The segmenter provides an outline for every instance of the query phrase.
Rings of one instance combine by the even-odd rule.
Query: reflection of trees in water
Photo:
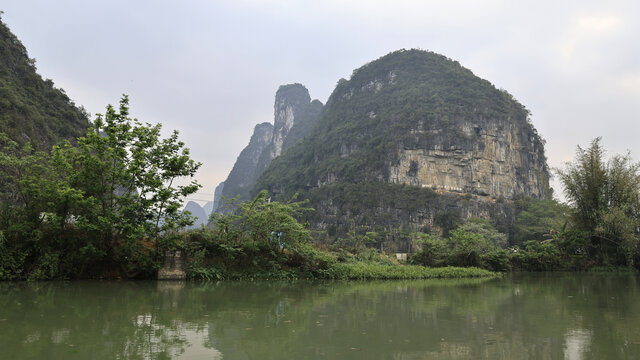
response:
[[[155,288],[156,283],[144,282],[119,283],[118,282],[90,282],[54,283],[0,283],[0,320],[9,326],[0,328],[0,346],[3,358],[54,358],[75,359],[105,358],[171,358],[189,351],[196,340],[205,343],[208,332],[205,327],[197,328],[184,323],[179,317],[165,315],[171,308],[175,309],[175,302],[170,301],[167,307],[167,292]],[[172,296],[180,296],[180,290]],[[212,355],[216,354],[215,350],[210,350]]]
[[[231,359],[263,358],[330,358],[335,357],[412,359],[425,357],[464,358],[560,358],[582,353],[587,358],[624,358],[640,352],[640,294],[635,276],[560,275],[552,274],[518,277],[508,280],[341,282],[266,282],[200,283],[106,282],[23,284],[0,283],[0,346],[5,356],[81,358],[167,358],[179,356],[189,357],[193,351]],[[587,348],[589,353],[580,352],[578,348]]]

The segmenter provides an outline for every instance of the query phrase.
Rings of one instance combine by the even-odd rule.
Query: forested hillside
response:
[[[81,108],[76,107],[63,90],[55,87],[53,81],[49,79],[44,79],[36,72],[35,59],[29,58],[27,51],[20,41],[0,19],[0,132],[4,132],[13,140],[21,144],[29,142],[36,148],[49,150],[53,144],[62,139],[68,139],[72,140],[84,134],[89,125],[87,113]]]

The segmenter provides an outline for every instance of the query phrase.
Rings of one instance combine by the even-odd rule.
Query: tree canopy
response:
[[[149,265],[157,255],[158,237],[176,230],[191,222],[187,214],[180,212],[183,198],[199,189],[200,185],[195,180],[185,185],[177,185],[176,180],[182,177],[192,178],[201,165],[190,158],[189,151],[179,139],[177,131],[167,138],[160,137],[161,125],[144,124],[129,116],[128,97],[124,95],[117,110],[109,104],[104,115],[99,114],[85,136],[78,139],[76,147],[66,141],[54,146],[50,152],[35,151],[30,144],[20,145],[4,134],[0,135],[0,183],[4,184],[1,201],[0,224],[0,278],[13,277],[21,278],[82,277],[119,266],[128,276],[132,276],[142,269],[153,269]]]
[[[558,171],[566,195],[572,207],[572,217],[576,228],[587,233],[590,240],[589,253],[604,264],[624,264],[632,266],[638,254],[638,245],[640,241],[640,164],[632,162],[630,155],[614,155],[607,162],[604,150],[600,143],[602,138],[595,138],[587,149],[577,148],[576,159],[566,165],[564,169]]]

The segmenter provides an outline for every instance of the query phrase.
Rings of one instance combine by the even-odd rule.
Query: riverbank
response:
[[[188,278],[196,280],[289,280],[302,279],[325,280],[384,280],[439,279],[484,278],[502,277],[502,273],[493,272],[483,269],[472,267],[468,268],[456,267],[431,268],[415,265],[387,265],[363,263],[337,263],[324,270],[313,274],[298,271],[294,269],[279,270],[245,271],[234,271],[228,272],[215,267],[203,268],[187,272]]]
[[[410,265],[399,262],[393,255],[381,253],[374,249],[366,248],[348,250],[342,249],[322,250],[308,243],[299,244],[291,248],[282,248],[271,242],[252,241],[238,242],[223,242],[206,230],[199,230],[188,233],[178,245],[187,258],[186,273],[188,279],[203,280],[256,280],[295,279],[360,280],[462,278],[499,277],[501,273],[473,267],[427,267],[419,265]]]

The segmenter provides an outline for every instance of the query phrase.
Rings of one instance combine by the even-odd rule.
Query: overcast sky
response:
[[[550,166],[557,167],[573,158],[576,145],[588,146],[590,140],[600,135],[609,154],[630,151],[633,158],[640,161],[640,27],[640,1],[515,1],[511,0],[455,1],[377,1],[373,0],[273,1],[157,1],[7,0],[0,5],[3,20],[26,47],[43,78],[50,78],[76,102],[93,114],[102,112],[107,103],[116,104],[123,93],[130,95],[132,115],[145,122],[162,123],[167,132],[177,128],[196,160],[204,163],[197,178],[204,187],[195,199],[209,200],[216,184],[226,178],[242,148],[247,144],[255,124],[273,120],[274,94],[280,84],[299,82],[308,88],[312,97],[325,103],[339,78],[348,78],[353,69],[397,49],[419,48],[440,53],[459,62],[479,76],[510,92],[532,112],[532,123],[547,141],[546,150]]]

